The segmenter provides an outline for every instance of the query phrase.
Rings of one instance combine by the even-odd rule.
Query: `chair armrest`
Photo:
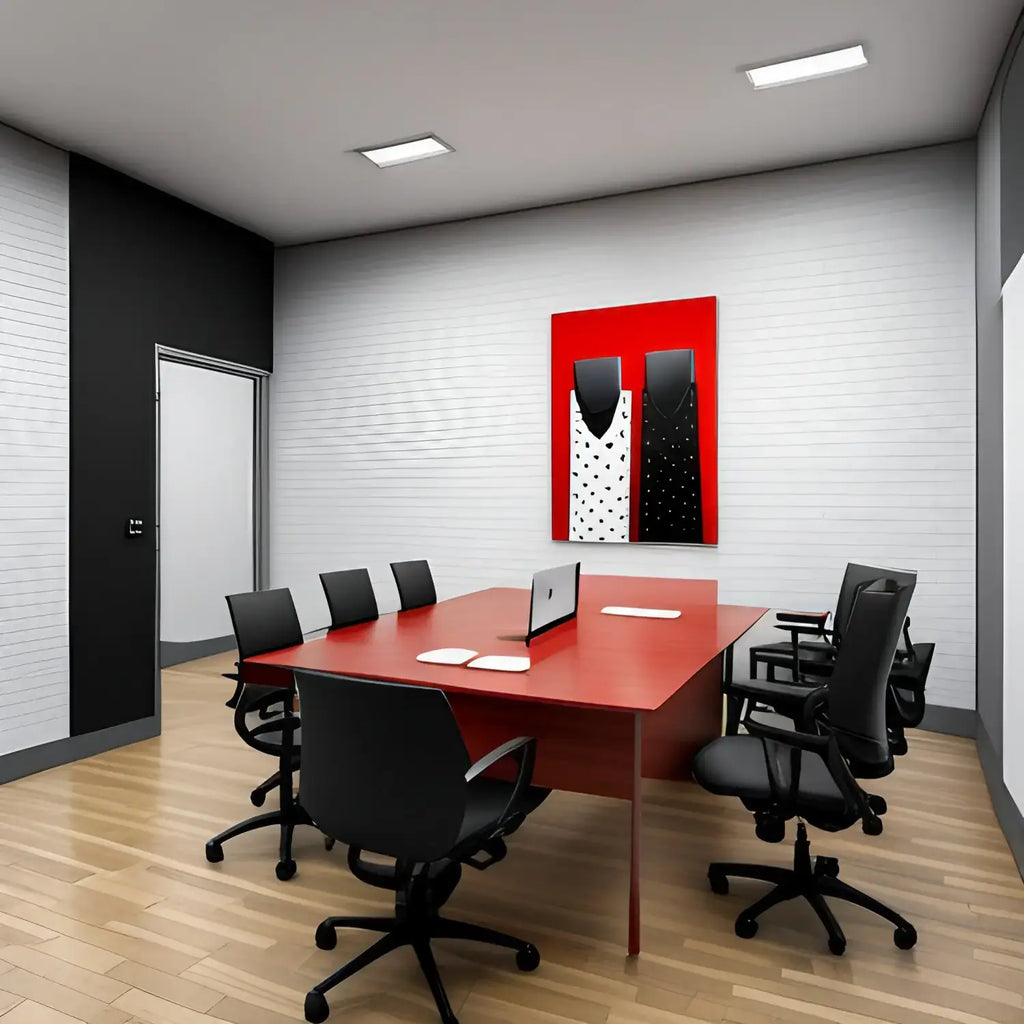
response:
[[[496,748],[478,760],[466,773],[466,782],[470,781],[487,769],[506,757],[511,757],[519,766],[511,795],[499,819],[499,823],[504,823],[524,792],[531,785],[537,742],[534,737],[518,737]]]
[[[789,632],[794,639],[798,636],[813,636],[828,639],[833,635],[833,631],[825,629],[823,625],[819,627],[810,625],[793,623],[787,623],[783,624],[777,624],[773,627],[778,630]]]
[[[536,738],[528,737],[518,737],[503,744],[487,753],[471,766],[465,776],[467,783],[504,758],[512,755],[519,751],[524,751],[530,745],[536,746]],[[522,769],[523,754],[515,758],[520,764],[520,773]]]
[[[287,706],[292,700],[292,692],[288,687],[275,688],[264,694],[244,703],[244,713],[248,714],[254,711],[263,711],[278,704],[283,703]]]
[[[823,753],[827,750],[830,737],[825,735],[781,728],[754,721],[748,717],[743,720],[743,724],[749,734],[761,739],[769,739],[784,745],[817,753]]]
[[[883,829],[882,821],[871,807],[867,795],[856,782],[832,732],[821,734],[787,730],[751,721],[749,717],[743,722],[749,733],[765,741],[770,739],[791,749],[791,780],[789,793],[781,796],[784,804],[792,804],[798,791],[802,755],[805,751],[818,754],[822,757],[831,776],[846,800],[857,809],[857,815],[862,821],[862,829],[868,835],[879,835]],[[827,692],[825,687],[809,697],[805,708],[815,699],[821,704]],[[775,781],[767,757],[766,747],[766,761],[770,785],[775,793]]]
[[[775,613],[777,622],[785,622],[809,625],[818,627],[822,632],[830,614],[829,612],[797,612],[784,611]]]
[[[271,721],[267,721],[248,731],[250,736],[255,737],[262,735],[280,732],[289,732],[293,733],[301,727],[301,721],[298,717],[286,715]]]
[[[235,728],[240,735],[254,737],[274,732],[294,731],[300,726],[300,720],[291,709],[292,693],[288,687],[273,689],[248,701],[240,698],[235,708]],[[246,717],[253,712],[258,712],[261,719],[267,719],[265,713],[268,709],[280,705],[282,709],[281,716],[264,722],[250,730],[246,724]]]
[[[897,649],[895,656],[896,662],[907,662],[912,663],[916,661],[916,652],[910,636],[910,627],[911,621],[909,615],[905,620],[902,631],[902,636],[906,649],[904,650]]]

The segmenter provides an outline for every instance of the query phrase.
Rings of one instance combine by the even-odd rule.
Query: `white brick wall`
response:
[[[0,125],[0,755],[69,736],[69,695],[67,593],[69,340],[68,313],[68,155]]]
[[[584,571],[717,578],[724,601],[775,606],[830,607],[848,559],[916,568],[921,576],[912,611],[916,637],[939,642],[930,685],[932,703],[974,707],[975,481],[974,148],[965,143],[593,201],[518,214],[282,250],[277,265],[275,372],[271,392],[272,583],[292,586],[307,630],[327,621],[316,572],[368,565],[384,611],[398,606],[387,563],[397,558],[429,557],[441,598],[495,584],[527,585],[532,570],[579,557]],[[549,316],[554,311],[709,295],[719,299],[720,536],[718,548],[556,544],[549,539]]]

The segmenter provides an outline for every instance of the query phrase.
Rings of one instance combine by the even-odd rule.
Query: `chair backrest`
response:
[[[240,661],[252,656],[303,644],[302,631],[290,592],[287,588],[277,589],[232,595],[226,597],[232,621]]]
[[[849,562],[844,574],[834,613],[833,626],[836,634],[837,646],[843,642],[849,624],[849,620],[859,591],[866,585],[880,579],[890,579],[911,589],[907,599],[908,606],[918,577],[915,571],[900,570]]]
[[[379,616],[378,608],[369,574],[365,568],[326,572],[319,576],[327,600],[331,622],[330,626],[331,630],[376,620]]]
[[[391,569],[398,589],[402,610],[404,611],[435,604],[436,600],[436,593],[430,569],[427,560],[413,560],[409,561],[391,563]]]
[[[321,830],[344,843],[405,861],[427,862],[448,853],[458,838],[466,808],[466,773],[471,763],[454,716],[443,691],[432,688],[303,671],[294,672],[302,713],[302,768],[300,776],[300,802]]]
[[[891,771],[892,761],[887,729],[886,709],[889,675],[912,591],[910,587],[888,578],[867,584],[860,591],[849,619],[846,637],[838,653],[832,675],[828,683],[828,722],[855,776],[878,777]]]

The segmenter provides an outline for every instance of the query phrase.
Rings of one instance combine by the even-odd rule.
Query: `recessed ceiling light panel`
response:
[[[745,72],[754,89],[769,88],[838,74],[864,67],[868,62],[862,44],[854,46],[750,69]]]
[[[386,167],[442,155],[453,152],[453,148],[432,134],[404,141],[380,146],[360,148],[354,151],[364,156],[379,167]]]

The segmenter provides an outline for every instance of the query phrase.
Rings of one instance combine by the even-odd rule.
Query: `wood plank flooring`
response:
[[[633,962],[624,957],[629,814],[625,802],[555,793],[511,841],[508,859],[485,873],[469,871],[449,907],[452,915],[500,927],[534,941],[543,955],[539,971],[523,976],[502,950],[439,942],[436,954],[461,1024],[841,1024],[951,1022],[962,1024],[1024,1024],[1024,887],[995,821],[971,741],[918,732],[894,774],[873,787],[890,801],[883,836],[812,834],[813,850],[840,857],[843,877],[896,906],[917,925],[921,941],[911,954],[894,949],[889,926],[854,907],[836,905],[850,943],[845,958],[833,958],[810,908],[792,903],[772,910],[751,942],[733,936],[733,917],[762,890],[756,883],[734,882],[731,896],[717,898],[706,889],[705,869],[712,858],[787,864],[792,846],[759,843],[743,807],[685,784],[651,783],[645,791],[642,956]],[[227,843],[223,864],[207,865],[203,845],[209,836],[251,812],[247,792],[273,769],[271,760],[246,748],[232,731],[225,655],[164,672],[164,733],[161,737],[0,787],[0,1020],[5,1024],[280,1024],[301,1020],[305,990],[371,941],[364,934],[340,932],[337,950],[323,953],[313,946],[314,925],[326,914],[387,912],[387,894],[358,883],[346,870],[343,849],[326,852],[316,831],[301,829],[295,848],[300,873],[288,884],[275,880],[276,834],[254,833]],[[411,954],[405,949],[386,958],[331,993],[332,1021],[354,1024],[433,1024],[437,1014]]]

